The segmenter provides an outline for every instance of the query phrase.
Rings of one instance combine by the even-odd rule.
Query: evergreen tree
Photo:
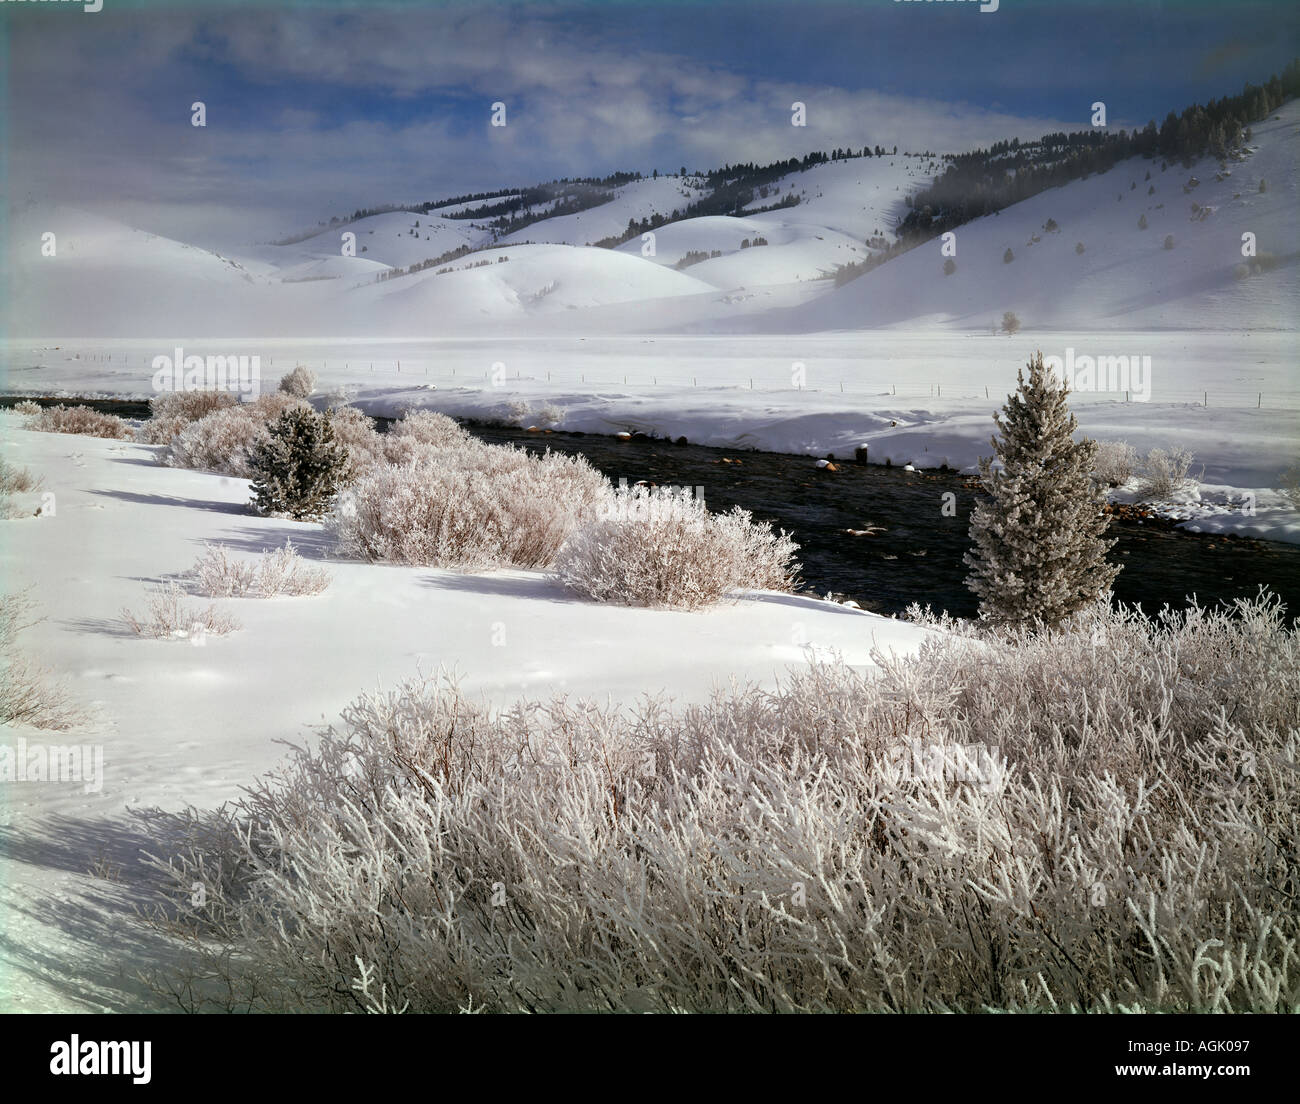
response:
[[[269,436],[253,445],[249,453],[255,509],[262,515],[285,514],[299,520],[319,517],[328,512],[341,484],[347,479],[350,465],[346,448],[335,439],[330,419],[305,406],[288,409],[268,426]]]
[[[966,584],[979,598],[980,617],[994,623],[1055,625],[1106,595],[1120,568],[1107,562],[1106,554],[1116,541],[1103,539],[1111,519],[1103,510],[1107,490],[1090,477],[1097,447],[1092,440],[1073,441],[1077,424],[1067,405],[1068,387],[1048,373],[1040,351],[1018,376],[1018,389],[994,418],[1001,435],[990,439],[1001,468],[993,469],[994,456],[980,459],[981,480],[988,497],[977,505],[971,516],[970,534],[975,546],[963,559],[972,570]]]

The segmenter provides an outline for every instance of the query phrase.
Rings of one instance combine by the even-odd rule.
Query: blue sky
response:
[[[65,201],[105,210],[160,232],[213,243],[273,236],[353,208],[623,169],[704,168],[734,160],[767,160],[864,142],[948,151],[1049,130],[1085,128],[1093,100],[1106,101],[1112,127],[1140,125],[1186,103],[1231,93],[1284,67],[1300,41],[1300,5],[1249,0],[1180,3],[999,0],[997,11],[980,11],[978,0],[900,0],[625,3],[155,3],[103,0],[104,10],[88,14],[74,4],[0,3],[0,34],[8,56],[5,87],[7,194],[17,201]],[[207,105],[208,127],[189,126],[189,105],[196,99]],[[508,127],[489,127],[491,103],[506,102]],[[792,101],[807,103],[808,127],[790,126]]]

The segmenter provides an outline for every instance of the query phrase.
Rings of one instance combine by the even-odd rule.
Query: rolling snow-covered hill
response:
[[[1257,125],[1245,156],[1221,164],[1208,157],[1191,166],[1137,158],[1044,192],[956,229],[955,271],[945,276],[940,239],[929,241],[837,288],[834,273],[891,245],[911,194],[931,183],[942,161],[904,155],[837,160],[786,173],[755,191],[745,213],[668,219],[709,193],[705,176],[662,176],[597,190],[602,202],[581,212],[542,217],[501,237],[487,219],[449,216],[487,207],[488,200],[379,214],[338,223],[287,245],[256,244],[229,257],[76,210],[27,208],[11,215],[6,256],[9,291],[3,328],[9,337],[63,338],[180,335],[247,338],[356,336],[402,338],[564,328],[573,332],[666,331],[789,333],[906,327],[988,332],[1011,310],[1029,333],[1035,330],[1243,330],[1291,328],[1300,291],[1297,159],[1300,149],[1300,101]],[[638,234],[613,249],[591,246],[646,224],[654,224],[653,248]],[[42,234],[55,234],[55,255],[42,255]],[[1243,257],[1243,235],[1252,234],[1257,257]],[[355,234],[356,256],[343,255],[344,234]],[[533,207],[534,216],[556,209],[554,202]]]
[[[1106,172],[1053,189],[956,229],[956,272],[945,277],[940,239],[932,240],[807,305],[747,322],[777,332],[939,325],[961,329],[991,329],[1008,309],[1029,329],[1291,329],[1300,295],[1300,195],[1297,190],[1297,166],[1300,162],[1300,104],[1297,100],[1255,127],[1246,158],[1221,164],[1207,156],[1186,170],[1181,164],[1133,158]],[[1253,234],[1258,271],[1249,274],[1252,258],[1243,256],[1244,234]]]

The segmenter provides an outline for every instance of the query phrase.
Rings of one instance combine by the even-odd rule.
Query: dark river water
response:
[[[466,427],[487,442],[581,454],[615,482],[646,480],[662,485],[702,487],[706,503],[717,512],[740,506],[790,532],[799,543],[805,588],[823,596],[829,590],[856,600],[863,608],[885,614],[901,613],[913,601],[963,617],[976,614],[976,599],[964,586],[969,515],[978,494],[967,477],[837,461],[836,473],[817,468],[815,458],[749,451],[736,452],[656,440],[626,440],[598,435],[538,434],[511,429],[473,425]],[[1109,556],[1124,567],[1113,586],[1118,599],[1153,613],[1164,605],[1183,606],[1193,593],[1203,605],[1256,595],[1261,584],[1281,595],[1293,622],[1300,613],[1300,546],[1170,531],[1162,522],[1116,522],[1109,535],[1119,538]],[[955,516],[943,516],[944,492],[955,494]],[[875,536],[852,536],[845,531],[881,527]]]
[[[950,473],[915,472],[838,460],[835,473],[817,468],[815,458],[774,453],[726,450],[647,439],[627,440],[599,435],[530,433],[518,429],[470,424],[465,427],[487,442],[582,455],[610,479],[701,488],[706,503],[717,512],[740,506],[790,532],[798,542],[805,590],[821,596],[831,591],[857,601],[863,608],[885,614],[902,613],[913,602],[964,617],[976,614],[976,601],[964,585],[969,515],[978,494],[970,479]],[[1292,623],[1300,617],[1300,545],[1192,534],[1170,529],[1166,523],[1126,521],[1114,524],[1110,534],[1119,539],[1110,556],[1124,567],[1113,586],[1118,599],[1153,613],[1165,605],[1182,607],[1193,594],[1204,606],[1255,595],[1263,585],[1282,597]],[[86,404],[129,417],[148,417],[148,405],[95,400]],[[944,492],[955,495],[955,515],[943,516]],[[875,535],[854,536],[845,531],[877,528]]]

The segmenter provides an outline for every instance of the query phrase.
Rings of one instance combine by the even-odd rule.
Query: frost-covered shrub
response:
[[[1279,478],[1283,493],[1295,507],[1300,508],[1300,460],[1281,474]]]
[[[342,554],[360,559],[446,567],[470,568],[509,565],[525,567],[548,567],[569,534],[595,512],[609,490],[607,481],[584,460],[549,453],[537,458],[519,449],[489,446],[470,439],[455,447],[437,447],[412,434],[404,438],[416,456],[407,463],[366,470],[341,497],[328,523]]]
[[[1120,441],[1095,441],[1096,448],[1091,470],[1093,476],[1112,487],[1124,484],[1131,478],[1138,463],[1137,450],[1127,443]]]
[[[0,595],[0,724],[24,725],[47,730],[65,730],[85,720],[85,714],[75,703],[66,685],[34,661],[26,649],[19,646],[17,638],[22,631],[38,623],[42,618],[35,616],[35,604],[26,590]]]
[[[199,420],[212,412],[234,406],[238,403],[237,397],[229,391],[207,390],[165,392],[150,400],[150,417],[137,431],[137,439],[146,444],[167,444],[189,424]]]
[[[287,410],[267,426],[267,435],[250,446],[248,464],[251,474],[255,509],[262,515],[287,515],[295,519],[315,519],[328,512],[339,489],[351,474],[352,464],[346,449],[335,440],[330,417],[305,406]]]
[[[279,391],[295,397],[306,399],[314,392],[318,379],[317,375],[304,365],[296,365],[294,369],[282,377],[278,386]]]
[[[41,484],[40,478],[33,475],[29,469],[17,467],[0,458],[0,493],[8,494],[19,493],[27,493],[38,489]]]
[[[509,400],[502,409],[501,419],[506,425],[515,426],[526,425],[530,417],[531,407],[525,400]]]
[[[310,404],[303,398],[280,391],[276,391],[261,395],[255,400],[242,406],[250,415],[264,423],[270,423],[287,411],[297,409],[311,409]]]
[[[182,415],[173,415],[165,418],[152,417],[137,428],[135,435],[136,440],[144,444],[167,445],[194,421]]]
[[[40,405],[31,400],[23,400],[15,404],[11,407],[12,412],[24,418],[30,418],[38,416],[42,409]]]
[[[154,977],[155,987],[200,1009],[234,1001],[264,1011],[363,1012],[374,998],[409,1011],[986,1011],[1291,1012],[1300,1004],[1300,914],[1293,904],[1300,885],[1300,647],[1276,605],[1261,599],[1228,611],[1167,614],[1156,622],[1112,610],[1041,635],[1011,634],[994,646],[963,636],[937,636],[915,657],[876,656],[878,674],[825,664],[793,676],[775,691],[737,687],[678,713],[655,701],[630,709],[560,699],[496,713],[441,678],[358,698],[334,728],[221,811],[145,815],[171,920],[196,936],[193,969]],[[205,905],[192,907],[194,882],[204,886]]]
[[[531,421],[536,425],[543,428],[557,426],[563,421],[564,413],[562,408],[552,403],[544,403],[533,411]]]
[[[222,545],[206,546],[203,554],[188,573],[194,580],[195,589],[200,593],[210,597],[244,597],[253,592],[257,579],[257,569],[252,561],[232,557]]]
[[[233,558],[222,545],[208,546],[189,574],[193,578],[195,589],[208,597],[247,597],[268,598],[280,596],[302,596],[319,594],[329,587],[332,577],[327,570],[310,566],[301,557],[290,540],[282,548],[261,554],[255,561]]]
[[[132,428],[125,420],[115,415],[99,412],[84,406],[58,405],[40,408],[39,413],[28,418],[26,428],[43,432],[75,434],[114,439],[131,439],[134,435]]]
[[[161,639],[201,639],[207,635],[223,635],[241,628],[237,621],[226,612],[211,604],[206,607],[182,605],[185,595],[180,586],[173,582],[153,588],[150,593],[148,611],[142,615],[137,615],[124,607],[121,612],[122,621],[136,634]]]
[[[429,460],[435,450],[478,448],[486,447],[446,415],[430,411],[409,411],[393,425],[383,439],[384,456],[389,464],[402,465],[418,460]]]
[[[753,523],[751,513],[737,508],[728,514],[714,515],[686,489],[660,490],[621,487],[611,495],[605,512],[576,530],[557,556],[556,571],[565,586],[596,601],[690,609],[711,605],[731,592],[745,588],[789,590],[800,565],[793,561],[797,547],[786,532],[774,533],[769,523]]]
[[[40,478],[33,475],[29,469],[16,467],[0,458],[0,519],[9,520],[32,516],[35,511],[28,505],[18,502],[14,502],[10,496],[14,494],[26,494],[37,490],[41,484]]]
[[[328,411],[335,439],[347,450],[353,471],[384,462],[385,437],[377,431],[373,420],[361,410],[350,406],[337,406]]]
[[[1149,497],[1164,497],[1183,489],[1188,482],[1187,473],[1194,458],[1192,453],[1180,446],[1169,449],[1152,449],[1141,463],[1139,474],[1140,481],[1139,494]]]
[[[265,423],[253,408],[255,404],[244,404],[217,410],[186,426],[171,442],[163,461],[170,466],[216,472],[241,478],[250,478],[252,473],[249,464],[250,449],[269,435]]]

